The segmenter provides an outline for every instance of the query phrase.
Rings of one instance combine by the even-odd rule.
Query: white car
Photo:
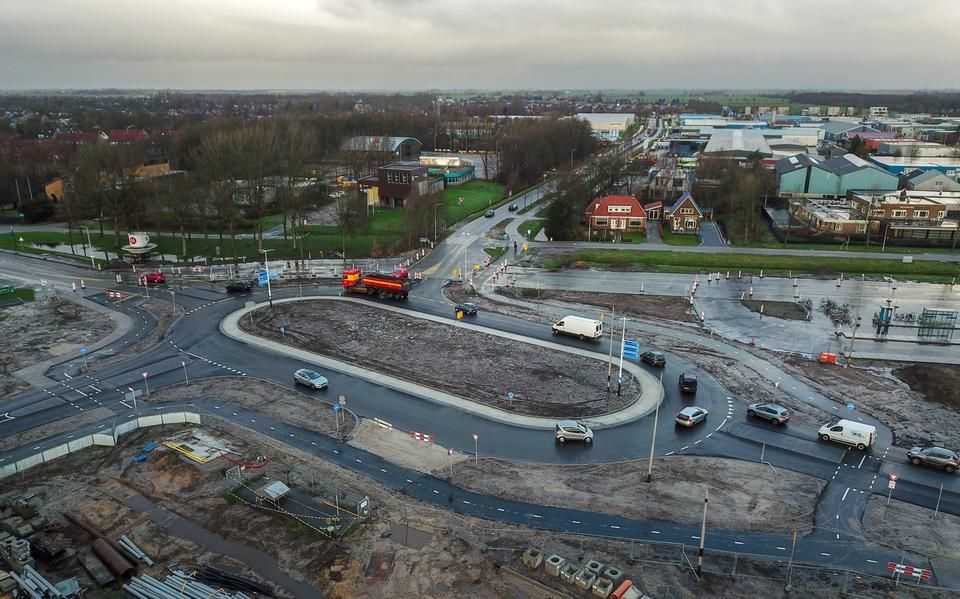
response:
[[[568,440],[581,440],[588,444],[593,442],[593,432],[587,425],[582,422],[571,420],[561,420],[556,423],[555,432],[556,441],[560,443],[564,443]]]
[[[294,380],[296,384],[302,384],[315,390],[320,389],[324,389],[328,387],[328,381],[325,377],[314,371],[307,369],[299,369],[294,374]]]

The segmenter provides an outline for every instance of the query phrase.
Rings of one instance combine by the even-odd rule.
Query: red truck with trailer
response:
[[[408,270],[398,269],[391,274],[379,273],[365,273],[359,268],[351,268],[343,270],[342,277],[342,287],[346,292],[365,295],[377,295],[382,298],[407,299],[411,286]]]

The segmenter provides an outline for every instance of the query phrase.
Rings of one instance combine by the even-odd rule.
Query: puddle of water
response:
[[[313,599],[322,598],[321,593],[312,587],[294,579],[280,569],[275,559],[266,553],[248,546],[229,541],[188,520],[181,517],[157,505],[141,495],[135,495],[124,500],[125,504],[132,509],[149,515],[150,519],[172,534],[190,541],[210,551],[237,559],[268,580],[290,592],[299,599]]]
[[[415,528],[398,523],[390,523],[391,539],[405,546],[416,550],[420,550],[432,540],[433,535]]]

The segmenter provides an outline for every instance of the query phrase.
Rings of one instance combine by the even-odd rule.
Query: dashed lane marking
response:
[[[659,531],[653,530],[649,531],[653,534],[661,534],[661,532]]]
[[[846,498],[848,493],[850,490],[849,486],[845,491],[841,499],[841,501],[845,501]]]
[[[786,551],[786,547],[778,546],[776,548],[777,550]]]
[[[875,564],[878,563],[877,560],[869,559],[865,560],[869,563]]]
[[[505,512],[505,509],[501,508],[497,508],[497,511],[501,512]]]
[[[689,448],[689,446],[685,446],[681,447],[680,451],[683,451]]]
[[[744,542],[738,541],[734,541],[734,544],[739,545],[744,545]]]
[[[829,557],[830,555],[829,553],[821,552],[820,551],[820,555],[825,557]]]
[[[576,520],[571,520],[572,523],[577,524],[581,524],[581,522]]]
[[[382,468],[380,468],[380,471],[384,473],[388,473],[386,472],[388,471]]]

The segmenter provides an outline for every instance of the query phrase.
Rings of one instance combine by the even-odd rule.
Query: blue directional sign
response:
[[[628,341],[624,340],[623,343],[623,357],[627,358],[636,359],[639,357],[639,343],[635,341]]]
[[[853,410],[855,406],[854,405],[852,402],[848,402],[847,405],[848,410]]]
[[[509,399],[513,399],[514,395],[515,394],[511,391],[509,391],[508,390],[507,395]]]
[[[85,354],[87,350],[86,349],[85,347],[81,347],[80,349],[80,353],[83,354]]]
[[[335,412],[339,412],[341,409],[341,408],[340,404],[336,403],[332,405],[334,413]]]

